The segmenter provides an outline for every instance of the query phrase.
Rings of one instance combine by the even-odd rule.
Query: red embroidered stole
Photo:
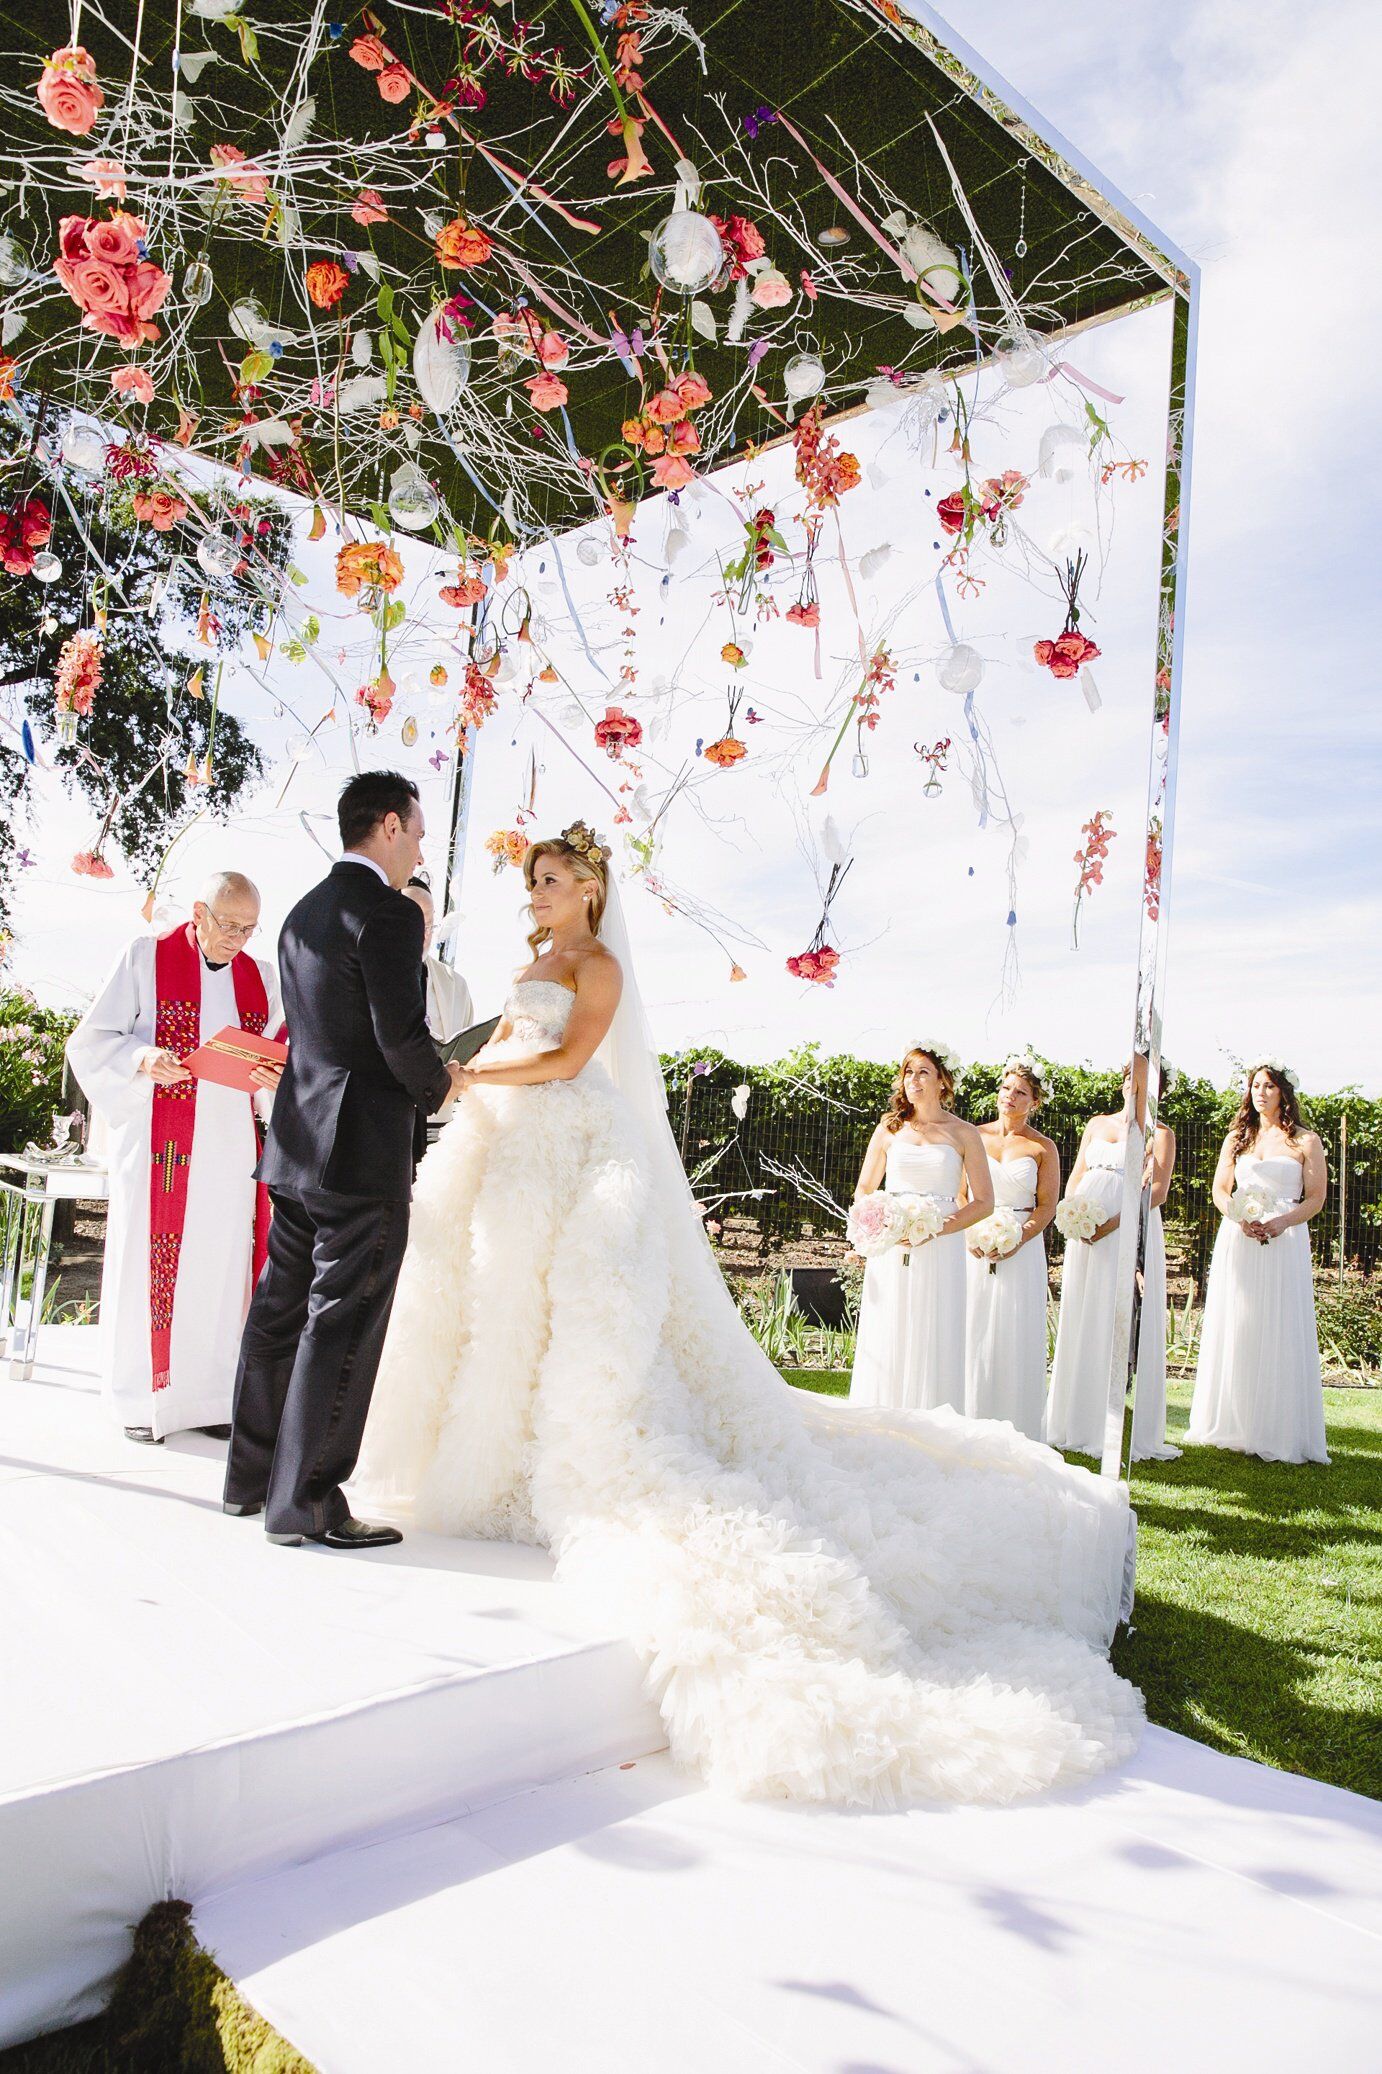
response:
[[[169,1387],[173,1309],[187,1205],[189,1168],[194,1139],[198,1083],[194,1079],[170,1085],[155,1084],[151,1116],[150,1293],[153,1390]],[[156,1045],[184,1062],[200,1045],[202,961],[194,929],[189,923],[158,939],[155,955]],[[263,1035],[269,1007],[262,975],[254,959],[242,951],[230,964],[240,1027]],[[254,1273],[257,1279],[265,1255],[268,1225],[268,1191],[261,1186],[255,1192]],[[251,1098],[250,1119],[257,1154],[261,1134]]]

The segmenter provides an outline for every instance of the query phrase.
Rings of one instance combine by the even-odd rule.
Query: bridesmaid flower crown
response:
[[[1049,1084],[1052,1070],[1047,1061],[1031,1050],[1027,1049],[1010,1055],[1003,1065],[1003,1077],[1012,1072],[1022,1073],[1034,1081],[1039,1090],[1044,1091]]]
[[[561,831],[561,840],[586,863],[597,871],[607,867],[611,854],[609,847],[601,844],[595,834],[583,820],[579,820]]]
[[[920,1042],[911,1047],[911,1051],[924,1053],[944,1066],[954,1080],[962,1073],[962,1064],[959,1054],[943,1042]]]
[[[1245,1068],[1242,1078],[1242,1084],[1245,1090],[1249,1090],[1256,1072],[1265,1068],[1288,1082],[1295,1094],[1300,1092],[1300,1079],[1298,1073],[1283,1059],[1277,1056],[1262,1055],[1257,1058],[1256,1063]]]

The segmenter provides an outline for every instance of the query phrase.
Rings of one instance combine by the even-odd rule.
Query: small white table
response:
[[[108,1171],[101,1163],[83,1160],[42,1161],[21,1155],[0,1155],[0,1344],[12,1379],[31,1380],[46,1291],[55,1207],[59,1200],[108,1201]]]

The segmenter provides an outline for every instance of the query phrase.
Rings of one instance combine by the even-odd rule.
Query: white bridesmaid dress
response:
[[[910,1250],[899,1246],[867,1262],[849,1399],[851,1404],[920,1410],[948,1406],[961,1413],[965,1406],[965,1243],[957,1232]],[[888,1146],[884,1184],[886,1191],[931,1197],[947,1216],[955,1210],[963,1168],[962,1156],[952,1146],[918,1142],[895,1136]]]
[[[1047,1265],[1043,1234],[992,1268],[966,1251],[967,1293],[965,1410],[969,1417],[1004,1420],[1033,1440],[1041,1440],[1046,1388],[1047,1314]],[[1024,1222],[1035,1206],[1039,1169],[1038,1159],[1025,1155],[1010,1161],[988,1160],[996,1207],[1011,1207]]]
[[[1235,1222],[1225,1218],[1215,1244],[1208,1280],[1199,1355],[1187,1441],[1252,1454],[1271,1461],[1328,1463],[1308,1226],[1295,1225],[1265,1245],[1246,1236]],[[1245,1153],[1236,1162],[1236,1187],[1262,1186],[1287,1205],[1299,1202],[1304,1188],[1302,1164],[1288,1155],[1262,1159]]]
[[[1056,1448],[1100,1456],[1103,1449],[1110,1384],[1110,1366],[1117,1285],[1118,1239],[1114,1233],[1095,1243],[1067,1241],[1064,1256],[1060,1310],[1044,1436]],[[1125,1141],[1095,1140],[1087,1149],[1085,1173],[1075,1193],[1095,1204],[1101,1224],[1121,1209]]]
[[[1164,1231],[1160,1207],[1150,1210],[1147,1232],[1132,1427],[1132,1460],[1176,1460],[1182,1451],[1166,1439],[1166,1382],[1167,1285]]]

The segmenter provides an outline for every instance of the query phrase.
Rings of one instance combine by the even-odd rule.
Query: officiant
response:
[[[409,879],[403,891],[421,910],[424,922],[423,967],[426,991],[426,1018],[430,1034],[439,1045],[445,1045],[474,1023],[474,1013],[471,991],[464,977],[431,950],[435,929],[435,904],[429,881],[419,874]]]
[[[143,934],[130,943],[67,1043],[67,1057],[77,1081],[109,1128],[110,1195],[100,1311],[103,1392],[129,1439],[158,1445],[171,1431],[228,1431],[240,1335],[267,1238],[268,1194],[255,1183],[263,1109],[280,1074],[273,1066],[254,1068],[255,1096],[192,1076],[182,1062],[226,1026],[277,1037],[283,1024],[275,970],[246,949],[259,924],[260,895],[247,877],[229,870],[210,878],[193,906],[191,920],[161,935]]]

